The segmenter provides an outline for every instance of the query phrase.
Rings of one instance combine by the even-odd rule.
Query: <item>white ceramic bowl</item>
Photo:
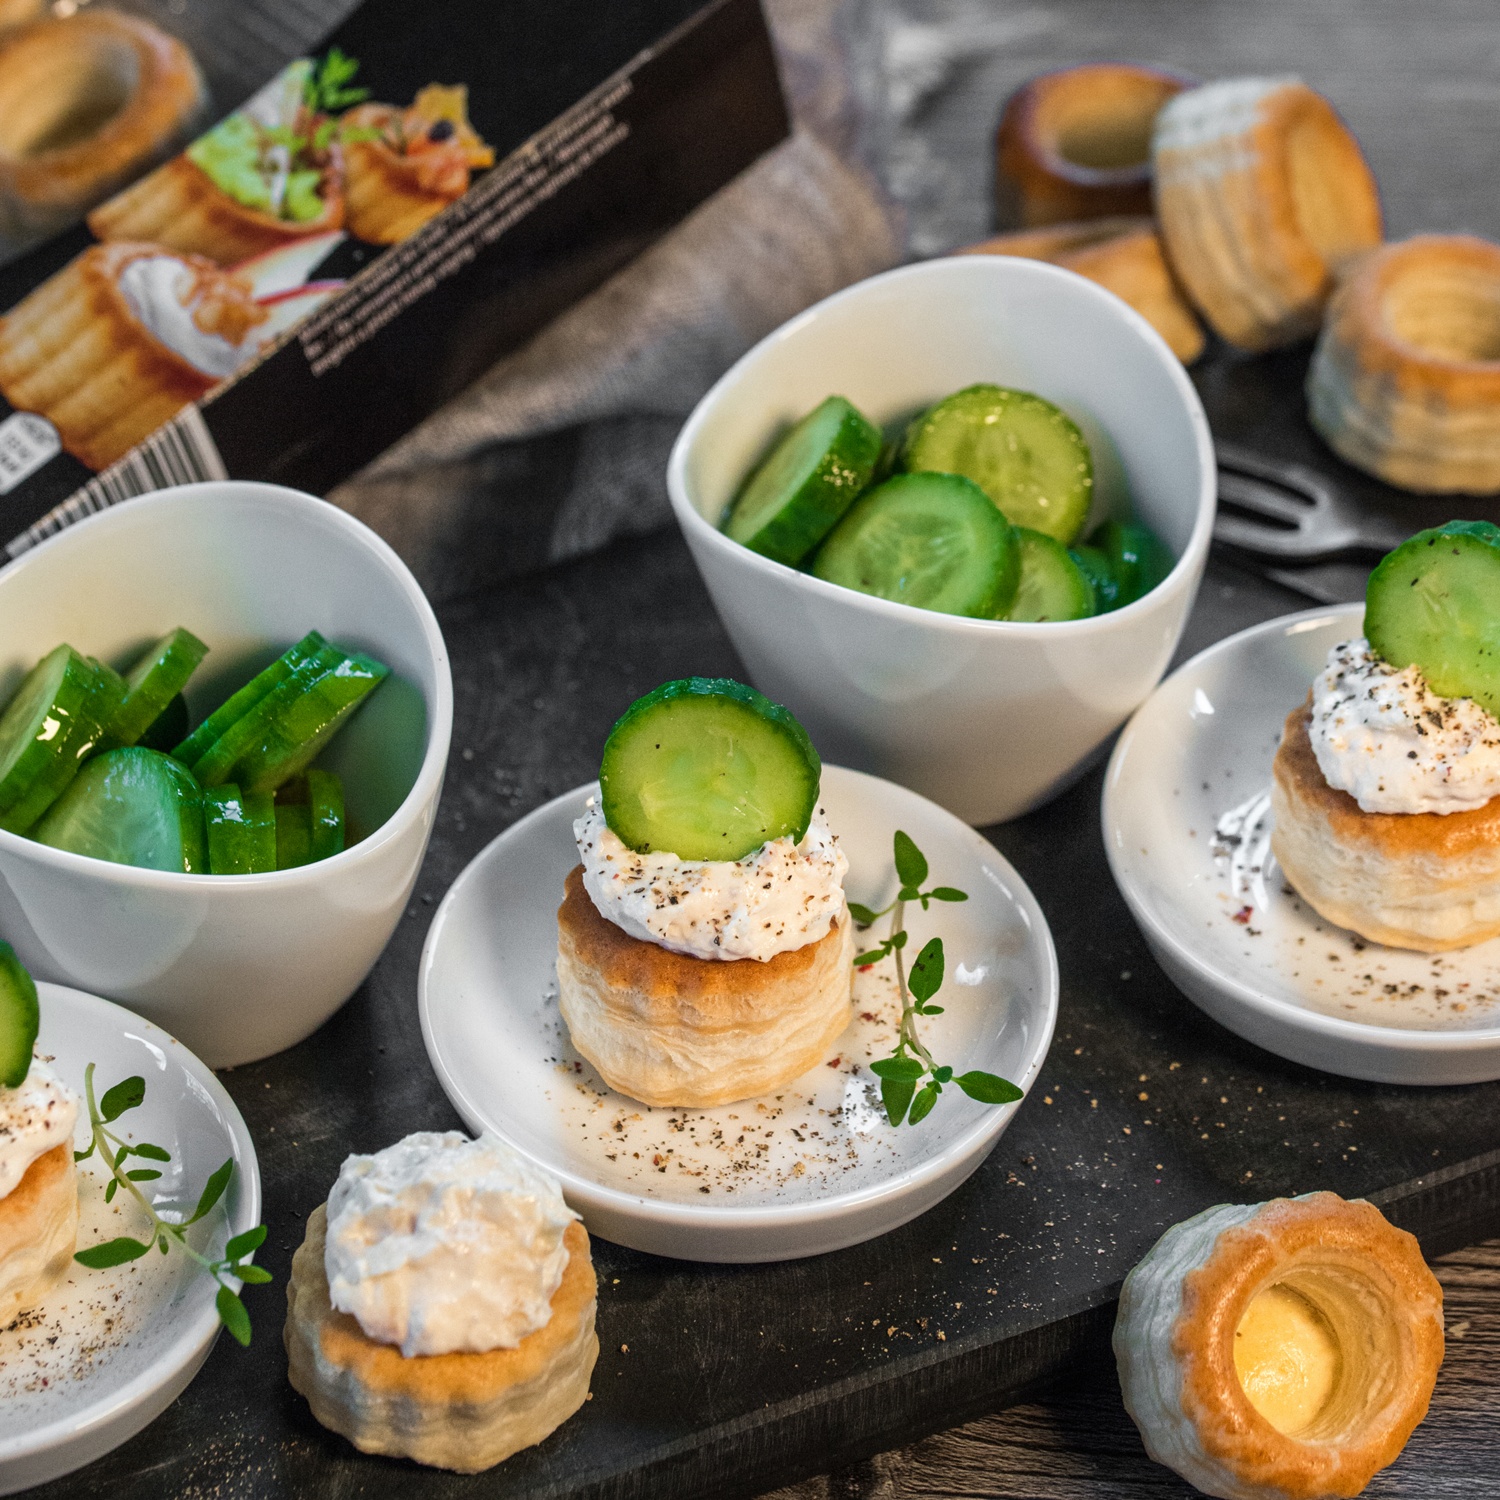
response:
[[[802,313],[750,350],[702,399],[679,436],[667,470],[672,506],[731,638],[758,687],[799,715],[825,758],[858,766],[915,788],[974,824],[1018,816],[1060,791],[1153,688],[1168,664],[1201,577],[1211,534],[1216,488],[1212,445],[1200,403],[1180,364],[1154,330],[1125,303],[1086,279],[1043,263],[971,255],[905,267],[857,284]],[[781,431],[830,393],[842,393],[877,423],[899,422],[945,395],[982,380],[1027,389],[1059,404],[1080,424],[1094,451],[1098,494],[1094,520],[1130,504],[1179,559],[1169,578],[1147,597],[1118,612],[1085,621],[1043,624],[978,621],[924,611],[838,587],[748,551],[716,528],[745,475]]]
[[[0,830],[0,931],[36,976],[125,1002],[177,1037],[213,1068],[254,1060],[303,1040],[352,994],[380,955],[413,887],[432,826],[446,762],[452,723],[452,680],[441,632],[424,595],[398,556],[366,526],[322,500],[271,485],[220,481],[163,491],[103,512],[59,534],[0,571],[0,699],[7,697],[38,658],[61,641],[119,667],[173,626],[186,626],[211,646],[187,693],[197,718],[311,628],[382,659],[393,674],[358,710],[319,761],[343,774],[350,821],[367,835],[336,857],[295,870],[239,877],[194,876],[111,864],[67,853]]]

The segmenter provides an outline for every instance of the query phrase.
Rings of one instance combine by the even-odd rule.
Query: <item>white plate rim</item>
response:
[[[883,778],[825,763],[822,771],[897,791],[928,804],[1001,870],[1009,893],[1026,915],[1029,930],[1038,938],[1044,962],[1039,973],[1043,1021],[1034,1055],[1022,1078],[1013,1080],[1023,1091],[1023,1098],[983,1114],[941,1152],[883,1182],[809,1203],[744,1208],[672,1202],[629,1192],[541,1162],[571,1195],[603,1210],[634,1218],[649,1218],[655,1225],[752,1231],[772,1226],[789,1229],[810,1223],[827,1224],[918,1191],[968,1158],[984,1155],[1028,1097],[1049,1053],[1059,1011],[1060,977],[1054,941],[1046,917],[1028,885],[1001,852],[973,828],[919,794]],[[446,1095],[467,1121],[485,1117],[449,1070],[436,1045],[431,1017],[431,974],[450,914],[463,887],[507,840],[554,816],[565,805],[575,806],[599,789],[597,781],[580,785],[542,804],[493,838],[469,861],[443,898],[424,942],[418,982],[418,1010],[423,1039],[430,1062]],[[533,1155],[501,1131],[494,1132],[530,1161]]]
[[[210,1304],[186,1320],[171,1346],[170,1354],[125,1384],[105,1403],[80,1402],[80,1409],[16,1438],[0,1439],[0,1470],[13,1463],[33,1459],[83,1440],[114,1423],[124,1421],[133,1410],[148,1402],[154,1393],[206,1359],[222,1327],[216,1309]],[[161,1028],[117,1003],[69,986],[37,981],[38,995],[44,1009],[58,998],[98,1011],[100,1020],[157,1045],[157,1036],[171,1045],[168,1053],[207,1091],[228,1126],[238,1178],[242,1186],[238,1218],[230,1233],[239,1233],[261,1222],[262,1192],[258,1161],[250,1132],[237,1106],[212,1071],[186,1047]],[[121,1433],[120,1443],[134,1434]],[[64,1469],[53,1478],[72,1471]]]
[[[1500,1026],[1459,1031],[1382,1027],[1314,1011],[1282,999],[1213,966],[1159,921],[1154,904],[1147,900],[1126,857],[1119,851],[1115,805],[1129,781],[1127,762],[1142,721],[1173,685],[1198,675],[1207,664],[1235,653],[1251,641],[1274,635],[1285,636],[1343,620],[1355,625],[1363,618],[1364,604],[1350,603],[1295,612],[1248,627],[1204,649],[1167,677],[1139,708],[1123,730],[1108,763],[1101,802],[1102,832],[1111,872],[1134,917],[1152,945],[1166,950],[1184,967],[1232,1001],[1266,1017],[1314,1035],[1389,1053],[1461,1054],[1488,1050],[1500,1043]]]

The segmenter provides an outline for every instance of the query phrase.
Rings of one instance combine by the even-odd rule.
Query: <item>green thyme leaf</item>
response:
[[[890,1057],[875,1061],[870,1065],[871,1071],[883,1079],[915,1082],[921,1079],[926,1070],[923,1064],[915,1058],[903,1057]]]
[[[249,1316],[239,1296],[229,1288],[221,1285],[216,1298],[216,1307],[221,1320],[232,1336],[243,1346],[248,1347],[251,1341],[251,1328]]]
[[[897,876],[903,886],[917,889],[927,877],[929,871],[928,862],[908,835],[898,829],[894,836],[894,860]]]
[[[899,950],[905,948],[908,940],[908,933],[904,930],[900,930],[893,934],[888,941],[888,946],[893,949]]]
[[[951,1066],[944,1065],[936,1068],[933,1072],[933,1078],[939,1084],[945,1084],[953,1078],[953,1070]]]
[[[272,1273],[259,1266],[251,1264],[229,1266],[229,1272],[248,1284],[262,1284],[269,1283],[274,1279]]]
[[[910,1106],[909,1124],[916,1125],[933,1109],[940,1091],[940,1086],[934,1082],[928,1082],[916,1095]]]
[[[882,1102],[886,1110],[889,1123],[894,1127],[899,1126],[912,1099],[915,1089],[914,1083],[909,1080],[882,1078],[881,1089]]]
[[[968,900],[968,894],[953,887],[942,886],[934,888],[925,894],[933,899],[946,902],[963,902]]]
[[[106,1204],[111,1202],[119,1186],[119,1180],[112,1177],[105,1190],[105,1200]]]
[[[204,1188],[195,1211],[185,1223],[189,1224],[198,1222],[215,1206],[226,1190],[234,1169],[232,1156],[212,1174]]]
[[[73,1156],[75,1163],[80,1162],[89,1158],[93,1155],[97,1144],[92,1139],[90,1145],[86,1151],[74,1151]]]
[[[879,948],[862,954],[856,955],[852,962],[854,967],[861,968],[869,966],[884,959],[888,955],[889,949],[883,945]]]
[[[143,1243],[130,1237],[119,1237],[78,1252],[74,1255],[74,1260],[91,1269],[103,1270],[140,1258],[151,1250],[151,1242]]]
[[[145,1091],[145,1080],[139,1076],[132,1076],[111,1087],[103,1096],[100,1102],[100,1113],[105,1123],[111,1122],[127,1111],[137,1107],[143,1102]]]
[[[909,977],[909,989],[919,1004],[925,1004],[941,987],[944,975],[944,953],[942,939],[934,937],[927,942],[912,965]]]
[[[224,1253],[226,1261],[237,1261],[260,1246],[267,1239],[268,1230],[265,1225],[258,1225],[231,1238],[225,1246]]]
[[[920,1004],[915,1007],[917,1013],[924,1015],[938,1015],[944,1013],[945,1008],[941,1006],[936,1006],[929,1004]]]
[[[1023,1091],[1011,1082],[987,1072],[974,1070],[957,1076],[953,1081],[970,1097],[982,1103],[999,1104],[1013,1102],[1023,1097]]]
[[[163,1162],[171,1161],[170,1153],[160,1146],[144,1142],[134,1145],[130,1148],[135,1155],[148,1159]]]
[[[129,1180],[139,1182],[159,1179],[162,1175],[160,1171],[153,1169],[135,1169],[124,1174]]]
[[[859,903],[849,902],[849,910],[856,923],[863,927],[868,927],[874,924],[879,918],[879,913]]]

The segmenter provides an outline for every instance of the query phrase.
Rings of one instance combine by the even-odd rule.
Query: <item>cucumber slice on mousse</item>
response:
[[[603,752],[600,775],[602,809],[609,828],[636,852],[667,851],[684,860],[739,860],[773,839],[789,837],[799,842],[807,830],[818,796],[822,764],[804,729],[791,713],[748,686],[728,679],[691,678],[667,683],[634,703],[614,726]]]
[[[315,656],[326,644],[319,632],[313,630],[238,690],[171,751],[175,759],[191,767],[239,720],[288,678],[299,665]]]
[[[912,422],[904,439],[903,466],[908,472],[932,471],[963,475],[977,484],[1012,523],[1045,533],[1066,545],[1074,540],[1086,522],[1093,495],[1093,467],[1090,449],[1079,428],[1061,409],[1033,393],[979,383],[944,399]]]
[[[747,480],[727,516],[723,528],[730,537],[754,551],[791,566],[799,564],[830,531],[869,482],[881,451],[881,432],[842,396],[830,396],[786,433]]]
[[[209,872],[216,875],[248,874],[269,872],[277,869],[277,820],[273,797],[270,793],[242,794],[239,787],[229,784],[206,789],[203,795],[204,824],[206,829]]]
[[[1093,586],[1066,549],[1052,537],[1019,526],[1016,530],[1021,554],[1021,575],[1015,596],[1002,618],[1011,621],[1034,622],[1077,620],[1097,613]]]
[[[1376,568],[1367,585],[1365,631],[1373,649],[1396,669],[1416,664],[1434,692],[1444,697],[1470,697],[1494,715],[1500,716],[1500,528],[1489,522],[1456,521],[1418,533],[1386,556]]]
[[[1015,530],[975,483],[946,472],[897,475],[864,495],[834,530],[812,561],[811,570],[819,578],[886,599],[949,614],[987,619],[1004,613],[1014,595],[1021,569]]]
[[[39,1005],[35,984],[8,942],[0,941],[0,1087],[15,1088],[23,1084],[29,1071],[39,1027]]]
[[[40,843],[97,859],[155,869],[202,873],[207,869],[200,789],[189,772],[172,758],[160,752],[139,747],[124,747],[101,754],[86,764],[31,834]]]
[[[107,728],[110,738],[118,745],[135,745],[183,689],[208,652],[207,644],[180,626],[150,647],[139,659],[125,677],[126,697]]]

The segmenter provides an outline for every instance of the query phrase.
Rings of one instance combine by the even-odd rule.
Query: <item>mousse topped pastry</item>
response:
[[[1416,535],[1386,557],[1369,580],[1364,637],[1334,645],[1306,703],[1289,716],[1274,764],[1272,847],[1289,881],[1319,914],[1374,941],[1427,952],[1463,947],[1500,933],[1500,527],[1481,522],[1454,522]]]
[[[347,225],[354,236],[371,243],[393,244],[410,235],[469,189],[472,171],[493,166],[494,153],[468,122],[467,87],[430,84],[418,92],[411,106],[404,109],[374,102],[355,106],[343,118]]]
[[[40,1020],[35,986],[8,943],[0,942],[0,1328],[38,1301],[67,1271],[74,1253],[78,1224],[77,1178],[73,1155],[73,1135],[79,1107],[78,1096],[58,1079],[45,1060],[33,1054]]]
[[[784,1085],[819,1061],[850,1020],[854,933],[842,886],[848,863],[818,803],[821,763],[804,730],[790,713],[737,681],[694,678],[666,684],[633,705],[612,730],[601,765],[600,792],[574,826],[581,864],[569,874],[559,918],[558,977],[561,1009],[575,1045],[613,1088],[652,1105],[703,1106],[750,1098]]]
[[[375,1154],[348,1156],[326,1202],[309,1215],[307,1238],[294,1256],[284,1336],[292,1385],[307,1398],[317,1420],[363,1449],[466,1472],[482,1470],[547,1436],[583,1404],[598,1351],[595,1329],[596,1286],[586,1231],[563,1200],[558,1182],[495,1137],[420,1131]]]

